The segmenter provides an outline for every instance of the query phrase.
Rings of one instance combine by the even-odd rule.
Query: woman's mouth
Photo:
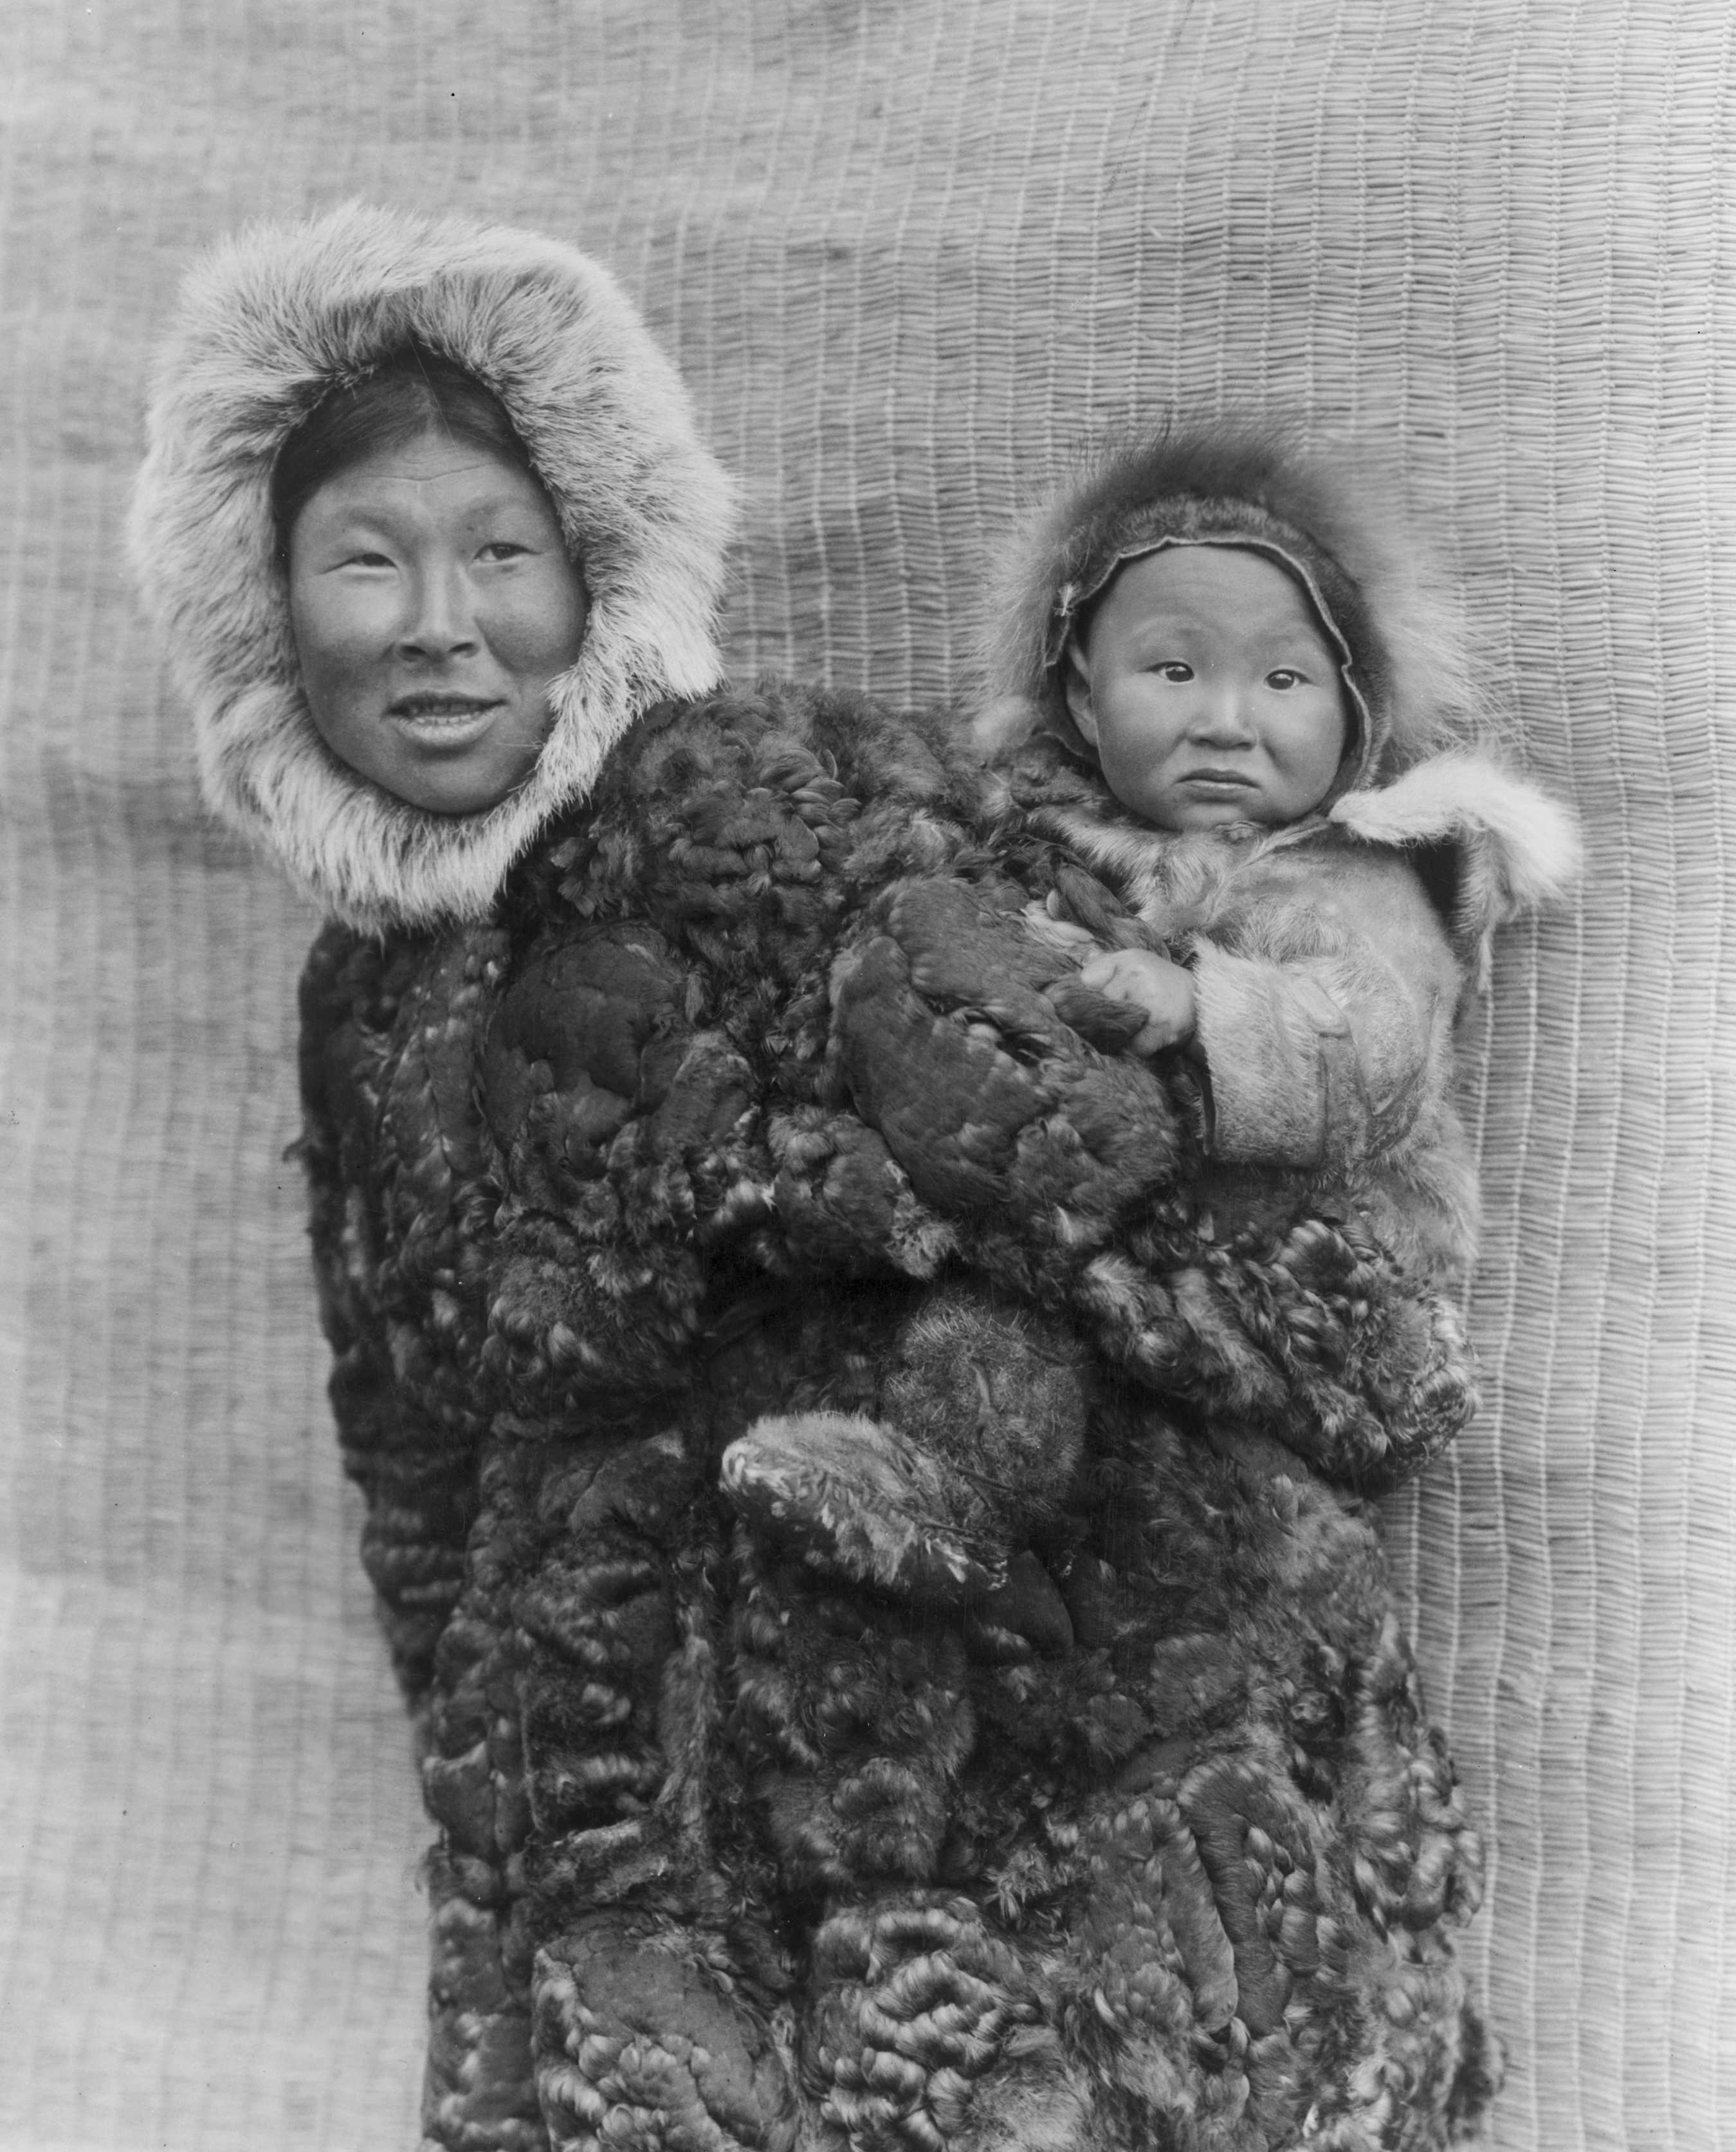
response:
[[[429,693],[399,696],[388,705],[387,714],[396,726],[422,745],[456,749],[469,744],[486,729],[491,718],[502,706],[499,699]]]

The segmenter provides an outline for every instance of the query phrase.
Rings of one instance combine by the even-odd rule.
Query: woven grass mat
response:
[[[924,696],[959,662],[980,541],[1091,419],[1134,407],[1277,398],[1334,423],[1398,430],[1415,490],[1441,509],[1527,760],[1582,810],[1594,857],[1583,907],[1506,948],[1472,1084],[1490,1215],[1475,1316],[1489,1405],[1455,1458],[1389,1518],[1432,1690],[1493,1845],[1491,1902],[1470,1943],[1513,2057],[1496,2134],[1505,2148],[1716,2148],[1736,2144],[1732,1687],[1736,1657],[1736,1143],[1728,921],[1736,784],[1729,717],[1733,406],[1713,365],[1729,314],[1731,22],[1726,0],[717,0],[40,1],[3,12],[3,500],[5,881],[0,1632],[0,2144],[46,2152],[385,2148],[412,2141],[422,1970],[419,1826],[404,1737],[371,1629],[327,1431],[293,1173],[291,989],[312,921],[200,820],[187,742],[124,591],[114,533],[138,440],[142,353],[187,251],[240,219],[367,197],[478,208],[572,236],[615,261],[685,366],[717,448],[750,484],[752,522],[731,608],[732,657]]]

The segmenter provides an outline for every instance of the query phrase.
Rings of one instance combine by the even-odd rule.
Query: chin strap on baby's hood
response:
[[[204,794],[221,819],[273,853],[301,888],[352,925],[425,926],[486,915],[512,865],[551,816],[586,796],[612,747],[651,703],[706,692],[721,674],[713,625],[735,509],[733,485],[700,442],[681,380],[608,271],[567,245],[525,231],[352,204],[308,223],[253,227],[222,242],[191,269],[154,370],[147,456],[135,489],[127,535],[135,574],[194,712]],[[524,441],[584,579],[590,608],[579,658],[551,689],[552,726],[531,777],[494,807],[468,816],[440,815],[392,797],[337,761],[316,733],[302,690],[271,510],[271,471],[280,448],[326,392],[413,346],[440,353],[493,392]]]

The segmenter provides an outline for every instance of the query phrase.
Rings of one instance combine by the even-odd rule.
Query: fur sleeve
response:
[[[1230,1163],[1272,1169],[1342,1172],[1365,1156],[1392,1154],[1432,1129],[1450,1083],[1451,1032],[1461,977],[1420,881],[1391,852],[1327,855],[1313,849],[1275,854],[1255,870],[1253,898],[1192,942],[1198,1045],[1211,1074],[1213,1155]]]
[[[1168,1189],[1180,1146],[1177,1119],[1163,1085],[1143,1063],[1093,1048],[1065,1018],[1046,990],[1070,976],[1073,962],[1028,935],[1023,925],[1023,891],[1010,884],[934,876],[896,886],[877,907],[873,931],[839,965],[833,977],[836,1043],[850,1093],[864,1119],[880,1132],[921,1198],[950,1216],[989,1216],[1027,1233],[1035,1250],[1051,1240],[1075,1248],[1103,1245],[1121,1215]]]
[[[305,1132],[297,1147],[309,1184],[312,1251],[323,1327],[335,1359],[328,1386],[345,1469],[366,1498],[362,1553],[400,1682],[414,1710],[423,1709],[432,1677],[434,1649],[462,1586],[464,1542],[474,1510],[474,1465],[485,1423],[458,1358],[464,1340],[399,1316],[405,1261],[387,1256],[391,1160],[421,1175],[430,1200],[420,1222],[433,1225],[444,1165],[434,1085],[388,1078],[388,1043],[402,1013],[402,968],[373,943],[332,926],[316,941],[301,982],[301,1072]],[[423,1235],[424,1253],[443,1236]]]
[[[881,1152],[929,1221],[929,1243],[1003,1290],[1070,1314],[1107,1358],[1158,1392],[1277,1438],[1332,1475],[1371,1485],[1412,1470],[1457,1433],[1474,1403],[1467,1361],[1451,1309],[1337,1216],[1298,1215],[1253,1235],[1232,1233],[1195,1194],[1198,1157],[1184,1130],[1180,1071],[1094,1048],[1061,1014],[1047,987],[1061,981],[1065,962],[1030,934],[1011,887],[944,875],[898,885],[874,908],[869,932],[836,968],[833,1063],[851,1102],[807,1135],[824,1176],[843,1179],[838,1163]],[[885,1174],[863,1174],[890,1219],[897,1209]]]

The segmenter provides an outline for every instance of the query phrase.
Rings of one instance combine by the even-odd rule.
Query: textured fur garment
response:
[[[1417,1427],[1410,1285],[1302,1216],[1268,1226],[1323,1309],[1313,1387],[1294,1390],[1297,1305],[1204,1242],[1163,1178],[1192,1172],[1187,1094],[1085,1042],[1030,982],[1050,962],[1021,910],[1053,847],[986,849],[980,786],[920,731],[858,700],[782,690],[655,713],[510,882],[493,923],[438,940],[326,936],[306,988],[310,1145],[347,1459],[370,1495],[369,1559],[428,1736],[427,1799],[442,1829],[429,2132],[435,2144],[681,2143],[654,2115],[705,2112],[721,2144],[1269,2147],[1311,2125],[1329,2144],[1436,2144],[1477,2105],[1490,2070],[1448,1940],[1477,1896],[1478,1859],[1394,1622],[1370,1521],[1318,1473],[1415,1463],[1435,1437]],[[1003,1354],[1023,1299],[1073,1308],[1116,1348],[1091,1379],[1087,1469],[1050,1493],[1035,1530],[1060,1622],[979,1602],[949,1617],[850,1587],[730,1525],[716,1490],[719,1457],[759,1419],[792,1413],[878,1422],[893,1415],[930,1307],[949,1307],[949,1365]],[[924,1080],[967,1191],[943,1217],[843,1095],[827,981],[885,940],[904,892],[950,886],[982,929],[969,961],[1005,967],[989,1023],[1026,1023],[1014,1089],[948,1090],[976,1061],[934,976],[926,1023],[950,1026]],[[1131,1224],[1089,1143],[1055,1146],[1054,1101],[1090,1125],[1097,1080],[1105,1128],[1146,1129],[1159,1161],[1129,1193]],[[1106,1258],[1140,1291],[1094,1317],[1091,1280]],[[1248,1410],[1200,1409],[1234,1383]]]

